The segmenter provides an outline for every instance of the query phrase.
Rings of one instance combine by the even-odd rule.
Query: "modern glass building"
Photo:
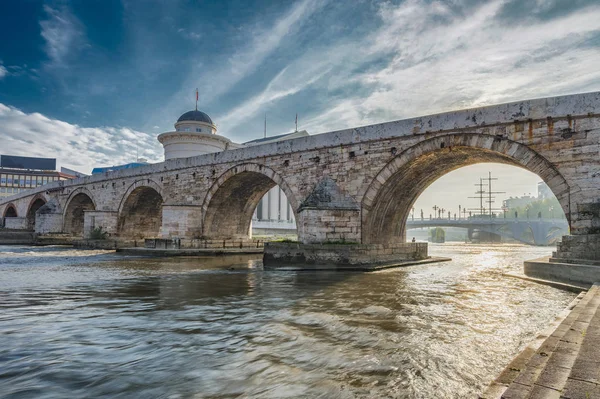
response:
[[[0,155],[0,197],[6,197],[59,180],[65,180],[74,178],[76,176],[56,171],[56,159],[52,158],[17,157],[18,156]]]

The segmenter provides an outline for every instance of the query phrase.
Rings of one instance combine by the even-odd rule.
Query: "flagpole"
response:
[[[195,109],[197,112],[198,108],[197,110],[198,96],[198,88],[196,88],[196,102]]]
[[[298,115],[296,112],[295,123],[295,130],[297,133],[298,129]]]
[[[265,112],[264,125],[264,138],[268,137],[267,136],[267,119],[266,114]]]

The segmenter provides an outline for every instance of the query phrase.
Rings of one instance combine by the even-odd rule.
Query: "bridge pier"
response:
[[[27,220],[25,217],[5,217],[4,220],[4,228],[11,230],[26,230],[28,225]]]
[[[375,270],[390,267],[441,260],[437,258],[431,260],[428,256],[428,243],[369,244],[350,244],[326,242],[309,244],[272,242],[274,243],[265,243],[263,261],[264,267],[299,267],[303,269],[330,268],[349,270]]]
[[[573,235],[563,236],[562,241],[557,244],[557,250],[553,254],[551,261],[571,263],[584,263],[600,265],[600,234],[589,234],[585,235]]]
[[[102,231],[107,233],[112,236],[117,235],[118,217],[118,212],[114,211],[94,210],[89,210],[84,212],[84,238],[89,239],[93,230],[96,228],[102,228]]]
[[[171,238],[175,237],[184,238],[197,238],[202,235],[201,222],[202,224],[202,210],[201,206],[178,205],[162,205],[162,224],[160,230],[160,238]]]
[[[38,234],[61,233],[63,230],[63,216],[61,207],[56,200],[51,200],[46,203],[35,212],[34,225],[34,231]]]
[[[265,267],[298,266],[303,268],[328,267],[356,270],[369,270],[414,262],[421,262],[428,258],[427,243],[405,243],[403,237],[394,237],[396,241],[381,243],[383,237],[362,237],[360,207],[356,201],[342,190],[334,180],[326,176],[316,185],[313,190],[301,204],[298,211],[298,243],[265,243],[263,261]]]

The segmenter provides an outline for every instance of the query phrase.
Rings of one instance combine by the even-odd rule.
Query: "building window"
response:
[[[6,174],[1,174],[0,179],[0,184],[5,185],[6,185],[7,181],[7,177]]]
[[[185,127],[184,130],[186,132],[190,132],[191,131],[190,127]]]
[[[202,132],[202,129],[200,128],[196,128],[196,132]]]

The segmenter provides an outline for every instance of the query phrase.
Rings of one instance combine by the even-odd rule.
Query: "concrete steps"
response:
[[[555,399],[579,399],[600,398],[600,285],[595,284],[568,315],[530,358],[513,381],[503,393],[497,391],[493,397],[507,399],[532,399],[536,398]]]

